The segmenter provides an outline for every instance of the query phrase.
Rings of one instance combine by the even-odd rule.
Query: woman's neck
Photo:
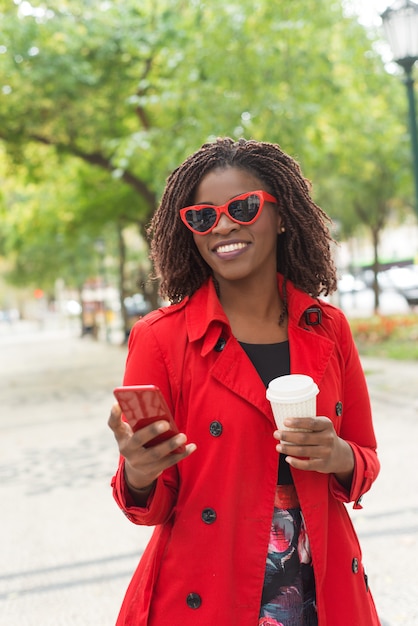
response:
[[[274,282],[261,281],[251,285],[243,285],[238,282],[219,283],[219,298],[223,308],[229,320],[233,334],[240,341],[248,343],[276,343],[287,339],[287,324],[286,317],[284,323],[279,324],[284,306],[278,291],[276,277]]]

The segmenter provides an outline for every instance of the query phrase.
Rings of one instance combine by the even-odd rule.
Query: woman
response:
[[[318,297],[336,290],[336,276],[326,215],[313,201],[298,164],[275,144],[225,138],[204,145],[171,174],[151,225],[151,254],[161,279],[161,292],[173,305],[146,315],[131,332],[124,385],[153,383],[162,390],[181,433],[154,447],[143,446],[168,426],[163,420],[134,432],[121,418],[120,407],[114,405],[109,421],[122,455],[113,484],[115,499],[132,522],[156,527],[127,592],[116,624],[146,626],[308,626],[374,626],[379,624],[361,560],[361,550],[344,503],[352,502],[359,509],[361,497],[371,486],[379,470],[367,388],[357,351],[343,312]],[[317,416],[303,423],[308,432],[277,431],[265,389],[273,378],[291,373],[309,374],[318,385]],[[298,418],[288,418],[287,427],[302,427]]]

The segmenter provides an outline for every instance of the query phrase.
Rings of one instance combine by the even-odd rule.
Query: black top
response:
[[[268,344],[251,344],[240,342],[240,344],[252,362],[266,388],[271,380],[277,377],[290,374],[290,361],[289,342],[285,341],[280,343]],[[278,484],[291,484],[293,481],[289,465],[285,460],[285,455],[280,454],[279,465]]]

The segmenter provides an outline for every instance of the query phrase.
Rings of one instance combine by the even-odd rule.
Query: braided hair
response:
[[[173,303],[180,302],[185,296],[193,294],[213,272],[198,252],[191,231],[185,227],[180,218],[179,209],[193,204],[197,187],[204,176],[214,169],[233,167],[246,171],[260,179],[266,186],[269,192],[276,197],[285,232],[278,235],[277,254],[277,269],[298,288],[314,297],[331,293],[336,290],[336,269],[332,258],[331,247],[332,239],[328,227],[331,220],[321,208],[315,204],[310,196],[310,183],[303,177],[299,164],[276,144],[242,139],[235,141],[230,138],[219,138],[214,142],[205,144],[176,168],[168,178],[160,204],[153,217],[147,232],[151,239],[151,259],[161,281],[160,288],[161,295]]]

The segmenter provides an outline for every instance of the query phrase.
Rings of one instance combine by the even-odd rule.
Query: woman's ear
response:
[[[277,231],[279,235],[284,233],[286,229],[285,228],[283,224],[282,218],[280,215],[278,218]]]

